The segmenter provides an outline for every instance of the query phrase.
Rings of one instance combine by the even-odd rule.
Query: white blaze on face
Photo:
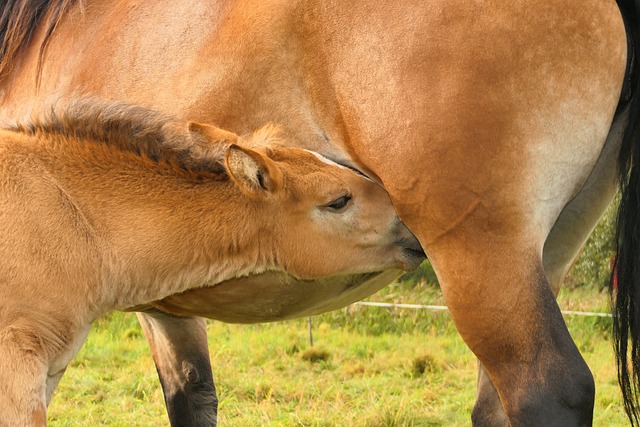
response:
[[[363,173],[357,169],[355,168],[350,168],[346,166],[337,163],[331,160],[316,152],[309,150],[304,150],[312,154],[321,161],[326,164],[337,166],[344,169],[348,169],[359,173],[359,175],[366,179],[370,181],[373,181]]]
[[[331,165],[338,166],[342,168],[346,168],[345,167],[333,161],[314,151],[308,150],[306,149],[304,150],[312,154],[324,163]]]

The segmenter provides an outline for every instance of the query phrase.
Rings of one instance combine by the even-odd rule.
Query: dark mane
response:
[[[224,171],[223,161],[225,144],[221,142],[212,142],[199,133],[190,131],[187,123],[152,109],[126,103],[84,97],[65,102],[59,101],[45,109],[36,111],[28,120],[8,125],[8,130],[34,135],[57,135],[69,138],[88,140],[105,144],[146,157],[152,160],[172,163],[183,169],[194,171],[210,172],[218,174]]]
[[[38,62],[38,76],[41,66],[41,60],[49,40],[57,25],[66,11],[75,4],[84,5],[84,0],[5,0],[0,13],[0,78],[8,73],[12,67],[13,61],[21,49],[29,43],[37,27],[45,15],[49,12],[49,17],[46,23],[45,35],[40,50]]]

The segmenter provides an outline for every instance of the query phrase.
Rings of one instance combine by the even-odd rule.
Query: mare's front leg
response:
[[[172,427],[205,427],[216,426],[218,401],[213,380],[209,355],[205,321],[200,318],[174,316],[152,309],[143,313],[136,313],[151,349],[152,354],[163,389],[168,415]]]

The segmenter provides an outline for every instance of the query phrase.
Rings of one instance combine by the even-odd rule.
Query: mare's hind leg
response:
[[[486,237],[475,237],[470,230],[462,240],[453,239],[445,246],[429,253],[439,274],[451,313],[463,338],[485,366],[497,389],[511,425],[516,426],[542,425],[549,426],[574,426],[591,424],[595,389],[592,376],[569,334],[544,274],[541,260],[536,258],[536,251],[527,247],[528,237],[506,236],[503,242],[495,241],[489,246],[481,243]]]
[[[472,413],[472,425],[476,427],[508,427],[509,423],[498,393],[487,371],[479,360],[478,363],[477,394],[475,404]]]
[[[601,155],[583,188],[561,213],[550,233],[545,243],[543,254],[544,269],[553,293],[557,297],[562,282],[566,274],[578,256],[589,235],[615,195],[616,185],[616,161],[623,128],[626,121],[626,115],[622,114],[614,122]],[[508,421],[497,391],[483,365],[478,362],[478,393],[472,416],[473,426],[509,426]]]
[[[216,426],[218,401],[211,371],[205,322],[202,318],[176,317],[153,309],[144,313],[136,313],[149,344],[162,386],[169,418],[172,426],[194,426],[203,427]]]

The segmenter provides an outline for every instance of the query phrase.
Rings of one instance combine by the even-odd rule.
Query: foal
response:
[[[217,283],[230,278],[271,270],[284,271],[301,278],[414,267],[423,258],[403,248],[418,244],[396,216],[384,189],[354,172],[304,150],[278,146],[274,128],[268,126],[245,138],[204,124],[179,122],[139,107],[82,100],[62,110],[0,132],[0,426],[46,425],[46,407],[64,370],[85,339],[92,321],[108,312],[158,300],[175,293]]]

